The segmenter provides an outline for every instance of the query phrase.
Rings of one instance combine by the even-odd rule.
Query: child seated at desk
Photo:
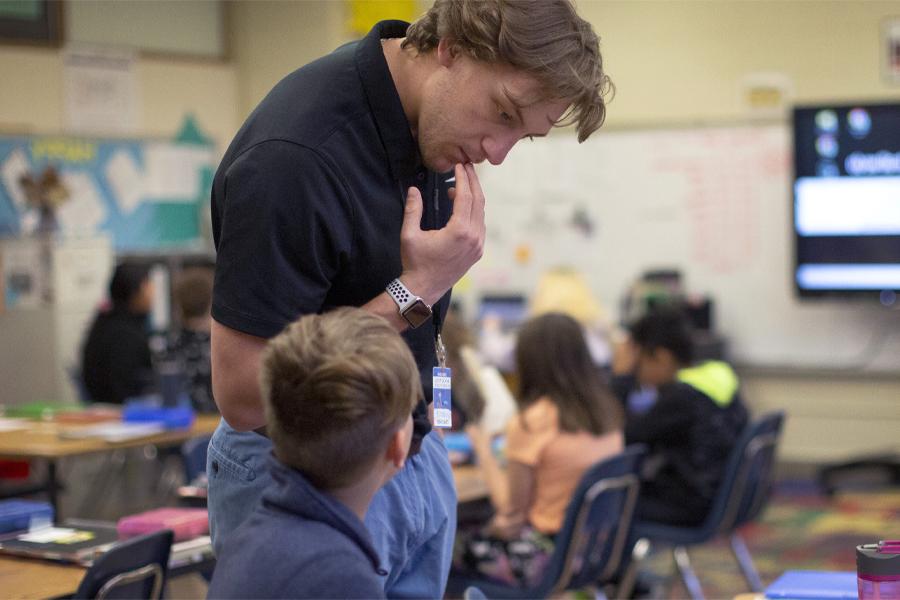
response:
[[[323,315],[306,315],[270,341],[261,361],[261,388],[266,407],[268,431],[274,446],[271,469],[275,484],[266,491],[251,516],[230,536],[219,557],[208,594],[210,598],[384,598],[383,571],[363,519],[374,494],[403,467],[410,447],[412,431],[411,413],[422,392],[417,367],[407,345],[386,321],[361,309],[343,308]]]
[[[568,504],[583,474],[593,465],[623,450],[622,411],[593,362],[580,325],[571,317],[558,313],[549,313],[530,320],[520,329],[515,354],[520,389],[516,399],[519,412],[509,423],[506,435],[506,470],[501,469],[490,448],[490,440],[475,426],[468,427],[480,466],[489,486],[496,513],[487,530],[491,537],[506,541],[498,547],[524,547],[529,541],[546,550],[553,546],[547,543],[561,529]],[[540,569],[521,557],[513,557],[512,573],[504,573],[496,566],[498,556],[478,557],[471,554],[484,547],[483,540],[467,541],[466,568],[475,568],[483,573],[508,579],[511,574],[522,583],[532,580]],[[491,564],[471,565],[472,561]],[[492,544],[495,555],[499,544]]]
[[[747,424],[748,415],[740,396],[738,377],[729,365],[719,360],[693,364],[693,343],[690,329],[686,319],[675,309],[660,309],[643,317],[630,327],[630,339],[616,351],[613,387],[623,403],[635,388],[651,386],[657,389],[656,401],[644,412],[627,414],[625,436],[627,444],[640,443],[648,445],[651,457],[647,465],[656,465],[656,471],[643,482],[635,515],[636,519],[676,525],[697,525],[706,517],[722,477],[733,444]]]

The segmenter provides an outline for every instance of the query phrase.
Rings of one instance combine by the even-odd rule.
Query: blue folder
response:
[[[857,599],[857,576],[855,572],[801,571],[786,571],[765,590],[766,599],[822,600],[839,599]]]

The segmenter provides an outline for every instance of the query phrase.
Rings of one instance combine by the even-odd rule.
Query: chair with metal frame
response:
[[[677,570],[690,597],[694,599],[704,598],[701,585],[691,566],[687,548],[707,542],[720,535],[729,535],[732,552],[747,583],[753,592],[763,592],[763,586],[748,549],[738,530],[742,526],[755,520],[765,507],[771,487],[776,452],[784,421],[784,412],[780,411],[765,415],[746,427],[731,452],[724,476],[707,517],[700,525],[693,527],[674,526],[646,521],[635,522],[631,538],[670,545]]]
[[[597,597],[606,598],[602,590],[597,587],[611,581],[620,566],[640,485],[639,474],[646,448],[642,446],[630,446],[621,453],[595,465],[584,474],[568,506],[562,528],[556,537],[555,547],[539,583],[532,587],[517,587],[486,578],[471,577],[451,571],[447,595],[457,595],[466,588],[477,587],[487,598],[545,598],[569,590],[592,589]]]
[[[173,538],[173,532],[169,529],[156,532],[131,539],[120,543],[96,559],[83,578],[73,598],[105,600],[142,598],[153,600],[159,600],[162,596],[164,588]]]

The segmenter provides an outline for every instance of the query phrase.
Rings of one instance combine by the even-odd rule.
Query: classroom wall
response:
[[[137,58],[136,69],[139,111],[137,136],[172,137],[177,134],[186,114],[194,114],[202,130],[221,147],[227,144],[240,124],[237,71],[230,61],[174,55],[144,56]],[[65,126],[63,87],[63,52],[59,49],[0,45],[0,81],[4,82],[0,102],[0,131],[18,133],[61,133]],[[199,25],[207,21],[206,12],[193,10],[185,13]],[[81,3],[67,3],[83,13]],[[75,31],[71,37],[86,40]]]
[[[900,87],[887,85],[880,76],[880,24],[886,16],[900,16],[900,1],[793,2],[789,1],[579,1],[579,10],[600,32],[606,65],[618,89],[609,111],[608,128],[747,120],[740,84],[749,73],[773,72],[787,76],[797,100],[898,98]],[[223,149],[246,115],[283,75],[346,40],[344,2],[330,1],[289,2],[242,0],[226,4],[229,61],[140,57],[137,67],[141,102],[141,135],[173,136],[186,112],[194,112],[201,126]],[[793,460],[823,461],[892,445],[900,422],[900,380],[886,376],[876,381],[850,374],[783,373],[747,372],[744,378],[749,401],[758,411],[785,407],[790,413],[782,455]],[[0,99],[0,130],[55,133],[63,127],[62,64],[59,50],[0,46],[0,81],[5,81]]]
[[[724,0],[700,1],[639,1],[579,1],[580,12],[599,32],[607,69],[617,87],[617,95],[610,108],[610,126],[746,119],[742,93],[742,80],[751,73],[770,72],[786,75],[793,86],[796,101],[804,102],[839,99],[898,98],[900,87],[883,82],[880,71],[880,28],[884,17],[900,15],[900,1],[746,1]]]
[[[302,2],[278,0],[242,0],[229,3],[229,42],[239,83],[239,110],[242,118],[248,114],[278,81],[293,70],[335,48],[347,39],[344,33],[345,7],[343,2],[313,0]]]

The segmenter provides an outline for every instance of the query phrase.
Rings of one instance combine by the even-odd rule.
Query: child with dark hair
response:
[[[384,598],[384,571],[363,520],[374,494],[405,466],[412,437],[412,410],[423,394],[417,368],[408,346],[386,320],[358,308],[341,308],[325,314],[304,316],[268,342],[261,364],[261,390],[266,405],[267,429],[275,448],[268,464],[274,479],[249,517],[229,536],[219,556],[208,594],[209,598]],[[237,467],[213,462],[213,478],[218,470]]]
[[[110,307],[98,313],[89,330],[82,351],[82,380],[91,401],[121,404],[127,398],[142,394],[152,389],[154,382],[153,368],[146,321],[152,306],[154,289],[150,276],[150,265],[143,263],[125,262],[117,265],[109,285]]]
[[[501,469],[491,450],[491,441],[475,427],[467,428],[475,447],[478,460],[489,486],[496,514],[488,528],[489,535],[504,541],[507,550],[527,544],[510,542],[532,542],[543,549],[544,556],[553,545],[548,543],[561,529],[567,507],[581,477],[592,465],[623,451],[622,411],[592,360],[581,325],[568,315],[548,313],[525,322],[519,333],[515,354],[519,385],[517,397],[518,413],[507,426],[505,451],[507,463],[506,470]],[[512,575],[522,583],[528,583],[539,574],[536,566],[511,555]],[[489,575],[507,577],[497,566],[479,565],[477,569]],[[467,542],[470,552],[480,544]]]
[[[630,326],[630,340],[618,349],[613,367],[615,375],[613,387],[623,403],[630,392],[638,387],[651,387],[657,390],[656,402],[644,413],[628,415],[625,430],[626,442],[647,444],[653,457],[648,463],[658,467],[642,484],[636,515],[638,519],[676,525],[696,525],[703,521],[709,510],[734,442],[747,424],[748,414],[740,396],[738,377],[729,365],[721,361],[694,362],[694,347],[691,330],[685,317],[672,307],[649,313]]]

